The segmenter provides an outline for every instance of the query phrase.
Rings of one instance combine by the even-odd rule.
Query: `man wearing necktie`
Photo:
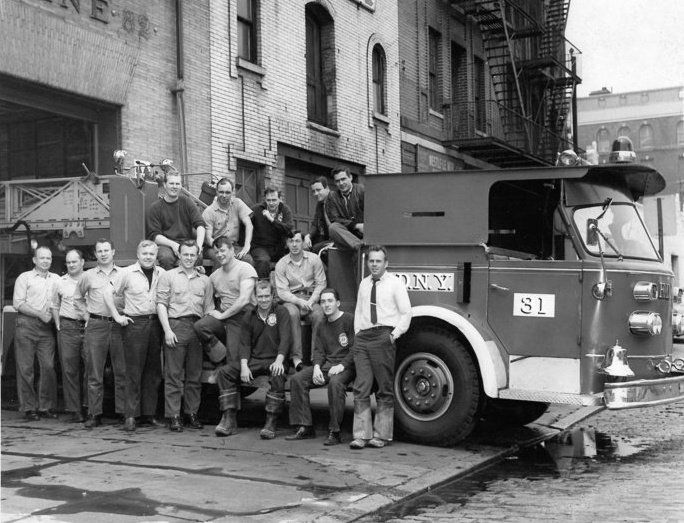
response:
[[[352,351],[357,374],[354,384],[354,409],[353,440],[350,444],[350,448],[359,449],[369,446],[379,448],[388,444],[393,439],[393,426],[394,398],[393,387],[396,347],[395,340],[407,331],[411,320],[411,306],[406,288],[398,278],[386,271],[388,265],[387,251],[384,246],[377,245],[369,247],[368,258],[369,275],[360,282],[354,319],[355,339]],[[376,399],[377,408],[375,422],[372,422],[370,396],[374,380],[377,384]]]

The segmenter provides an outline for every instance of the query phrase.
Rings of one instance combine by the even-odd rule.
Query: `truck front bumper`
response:
[[[644,380],[635,380],[626,382],[606,383],[604,390],[604,403],[608,409],[623,409],[650,406],[673,402],[684,399],[684,376],[677,376],[658,379]]]

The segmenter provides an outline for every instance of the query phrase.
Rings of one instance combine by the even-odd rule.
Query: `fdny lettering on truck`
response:
[[[393,272],[395,276],[402,280],[408,291],[448,292],[454,292],[454,273],[414,272]]]

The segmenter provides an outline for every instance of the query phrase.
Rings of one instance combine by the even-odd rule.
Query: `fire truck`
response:
[[[684,334],[681,316],[673,315],[673,297],[682,296],[647,230],[636,203],[641,197],[656,194],[666,186],[663,177],[651,167],[621,161],[603,165],[584,165],[571,155],[564,155],[557,167],[374,175],[365,177],[365,243],[387,246],[391,272],[407,286],[412,305],[412,320],[408,332],[398,340],[394,389],[396,429],[404,438],[428,444],[452,445],[468,436],[483,416],[526,423],[538,418],[551,403],[624,409],[666,403],[684,398],[684,359],[672,356],[673,336]],[[4,216],[25,221],[35,231],[55,231],[64,245],[92,244],[97,237],[107,235],[115,242],[118,262],[134,261],[136,244],[144,235],[144,209],[159,196],[156,184],[144,183],[150,167],[140,163],[133,177],[108,176],[97,179],[66,180],[62,188],[6,186]],[[328,252],[328,282],[340,291],[344,310],[354,310],[357,287],[366,270],[363,250],[358,256],[333,249]]]

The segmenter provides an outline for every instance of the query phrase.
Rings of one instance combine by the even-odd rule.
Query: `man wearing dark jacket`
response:
[[[250,253],[254,261],[254,265],[259,278],[269,278],[271,261],[276,262],[287,253],[285,242],[287,238],[291,237],[294,226],[293,215],[291,209],[281,201],[277,189],[268,186],[264,191],[264,202],[252,207],[252,221],[254,226],[251,249]]]
[[[338,249],[358,251],[361,246],[364,233],[364,187],[352,182],[351,174],[347,168],[335,168],[332,172],[335,183],[338,189],[329,194],[326,204],[327,215],[330,221],[329,234],[335,245]]]
[[[276,434],[276,421],[283,408],[285,400],[284,388],[287,372],[287,359],[291,343],[291,332],[288,311],[282,306],[274,303],[273,290],[269,281],[264,280],[257,283],[256,292],[257,307],[245,313],[242,320],[241,336],[239,354],[239,362],[232,362],[220,368],[217,375],[217,383],[219,390],[219,406],[223,416],[215,430],[216,436],[229,436],[237,432],[236,412],[240,409],[240,383],[250,383],[256,376],[269,375],[270,388],[265,399],[266,422],[260,433],[261,439],[274,439]]]
[[[317,254],[325,247],[332,243],[329,234],[329,229],[330,221],[327,215],[325,207],[330,191],[327,178],[322,175],[311,184],[311,190],[317,201],[312,223],[309,232],[304,239],[304,247],[309,250]]]

